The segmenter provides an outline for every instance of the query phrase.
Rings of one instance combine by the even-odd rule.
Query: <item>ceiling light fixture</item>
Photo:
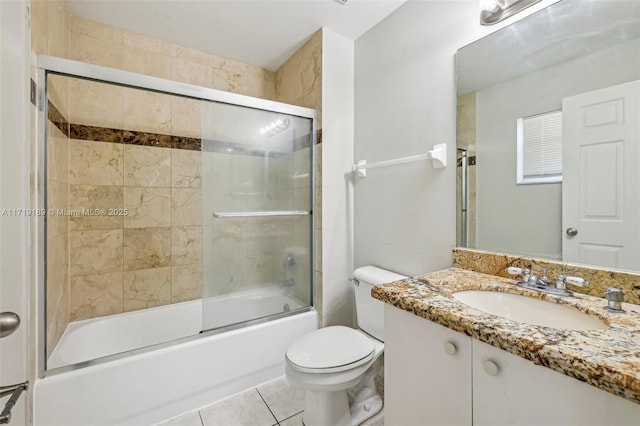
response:
[[[480,17],[480,21],[481,25],[493,25],[537,3],[542,0],[479,0],[479,6],[481,10]]]

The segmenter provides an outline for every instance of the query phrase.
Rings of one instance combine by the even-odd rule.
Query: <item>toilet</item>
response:
[[[358,329],[342,326],[332,326],[319,329],[307,334],[296,341],[286,350],[285,370],[287,379],[292,386],[306,391],[303,420],[304,426],[356,426],[379,412],[382,408],[382,399],[375,387],[375,379],[382,366],[381,354],[384,348],[384,303],[371,297],[371,289],[376,285],[408,278],[374,266],[365,266],[355,270],[352,281],[355,294],[356,316]]]

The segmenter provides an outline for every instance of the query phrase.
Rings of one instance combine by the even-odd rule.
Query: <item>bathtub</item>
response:
[[[278,377],[284,374],[284,352],[293,341],[317,327],[317,314],[313,309],[289,316],[216,334],[208,334],[126,356],[81,368],[49,375],[36,381],[34,388],[34,425],[150,425],[187,411],[193,410]],[[276,286],[225,296],[182,303],[71,323],[48,361],[49,369],[166,342],[196,334],[202,329],[204,304],[204,322],[207,330],[247,319],[239,313],[248,312],[255,318],[298,309],[305,305]]]

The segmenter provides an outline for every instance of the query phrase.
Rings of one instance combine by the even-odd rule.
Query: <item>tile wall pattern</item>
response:
[[[275,89],[276,97],[279,101],[314,109],[317,111],[316,125],[319,130],[322,126],[321,108],[322,104],[322,30],[319,30],[279,68],[275,73]]]
[[[571,291],[587,294],[598,297],[603,297],[608,287],[614,287],[621,288],[625,295],[625,301],[629,303],[640,304],[640,274],[636,273],[610,270],[603,268],[585,266],[556,261],[517,256],[479,250],[460,248],[453,248],[453,266],[459,268],[502,277],[513,278],[505,272],[507,267],[512,266],[527,268],[538,274],[546,267],[548,276],[554,282],[557,275],[576,276],[586,279],[590,284],[586,287],[567,286]]]
[[[47,274],[49,285],[46,303],[46,313],[48,328],[46,346],[47,353],[50,354],[69,323],[70,299],[69,278],[69,246],[68,221],[62,216],[52,216],[47,218],[47,250],[55,256],[47,266]],[[69,57],[69,36],[70,19],[65,0],[31,0],[30,5],[31,29],[31,47],[33,53],[42,53],[62,57]],[[48,199],[49,205],[57,209],[68,209],[69,185],[67,169],[69,158],[69,140],[66,132],[60,132],[55,125],[48,123],[49,143],[49,156],[47,165]],[[63,78],[52,78],[50,82],[49,95],[55,102],[63,115],[68,114],[69,108],[68,84]],[[32,64],[32,78],[35,78],[35,64]],[[55,261],[56,267],[51,266]],[[31,144],[35,144],[34,138]]]
[[[74,216],[50,221],[49,233],[60,237],[50,241],[59,257],[56,268],[48,273],[50,294],[47,301],[48,349],[52,350],[69,321],[197,297],[194,289],[186,282],[199,280],[201,260],[196,254],[203,242],[198,230],[201,224],[191,211],[183,211],[179,206],[194,199],[195,192],[201,185],[201,171],[193,169],[192,158],[181,149],[199,151],[201,137],[200,106],[197,101],[172,96],[168,102],[161,95],[124,88],[105,90],[99,84],[80,80],[52,79],[50,99],[65,120],[54,119],[49,133],[58,139],[57,148],[50,151],[49,172],[56,172],[59,185],[51,185],[47,200],[58,208],[70,210],[83,206],[98,208],[120,205],[130,211],[130,216],[84,217]],[[32,51],[266,99],[270,99],[315,108],[319,118],[321,110],[321,32],[317,33],[276,72],[158,40],[70,15],[65,0],[31,0]],[[321,302],[321,175],[321,145],[316,145],[316,204],[314,208],[316,304]],[[114,246],[115,253],[97,253],[92,265],[88,260],[95,241]],[[141,254],[140,241],[149,241],[152,250]],[[158,214],[168,210],[172,216],[169,222]],[[56,131],[68,119],[68,130]],[[160,147],[160,152],[149,152],[150,147]],[[321,142],[321,130],[317,131],[317,142]]]
[[[70,319],[74,321],[196,299],[203,296],[202,282],[216,284],[205,286],[204,295],[208,297],[226,294],[264,283],[279,282],[293,277],[297,285],[289,290],[300,299],[309,304],[308,279],[312,271],[309,262],[309,219],[238,220],[223,222],[202,218],[203,211],[225,211],[225,205],[241,202],[245,210],[281,209],[306,210],[310,204],[311,139],[307,136],[295,141],[296,151],[269,157],[269,173],[274,177],[264,184],[265,152],[243,151],[233,144],[155,133],[176,128],[172,123],[185,121],[184,112],[173,111],[155,124],[152,110],[139,125],[113,113],[99,118],[90,114],[92,99],[71,99],[71,117],[77,110],[76,120],[90,120],[92,132],[77,140],[73,129],[90,127],[73,121],[69,122],[53,103],[49,102],[49,119],[59,132],[68,131],[71,137],[68,143],[68,214]],[[79,81],[94,93],[108,99],[122,88],[108,84],[69,79],[71,88]],[[288,274],[281,265],[289,253],[294,253],[299,267],[295,274]],[[133,91],[123,100],[143,107],[144,103],[134,96],[147,97],[143,91]],[[153,100],[155,109],[172,102],[171,96],[163,95]],[[78,213],[96,209],[103,211],[97,215]],[[141,135],[137,140],[121,137],[128,134]],[[153,143],[165,137],[174,144]],[[202,257],[207,258],[205,274],[203,281]],[[103,120],[115,127],[100,126]],[[205,206],[202,193],[208,194]],[[226,152],[232,145],[234,154]],[[208,186],[202,187],[203,177]]]

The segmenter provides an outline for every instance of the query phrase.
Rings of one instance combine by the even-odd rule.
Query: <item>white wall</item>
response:
[[[368,163],[424,153],[438,143],[447,143],[448,163],[446,169],[433,169],[429,160],[367,171],[368,176],[355,182],[355,266],[372,264],[407,275],[414,275],[451,266],[451,248],[455,246],[456,218],[455,208],[456,100],[454,53],[479,31],[477,1],[423,1],[407,3],[386,19],[356,41],[355,57],[356,67],[355,160],[366,159]]]
[[[27,15],[27,3],[23,1],[0,1],[0,209],[22,209],[26,212],[30,208],[29,189],[29,138],[28,125],[29,49]],[[28,302],[29,286],[29,217],[10,214],[0,214],[0,312],[13,311],[21,317],[22,323],[14,334],[0,340],[0,385],[4,386],[19,383],[28,379],[28,366],[29,354],[27,348],[29,332]],[[28,416],[25,403],[28,396],[25,392],[13,410],[12,424],[27,424]],[[7,398],[3,398],[0,407],[4,408]]]
[[[477,248],[538,257],[560,259],[562,255],[562,228],[561,217],[562,183],[548,184],[516,185],[516,122],[518,118],[561,109],[563,98],[633,80],[640,78],[640,41],[636,40],[594,54],[522,76],[477,92],[476,98],[477,118],[477,232]]]
[[[322,138],[322,290],[323,294],[322,309],[323,325],[352,325],[354,308],[352,287],[348,279],[352,276],[353,264],[353,189],[349,179],[351,167],[353,163],[354,105],[354,73],[353,42],[327,29],[323,29],[322,73],[323,77],[322,88],[323,131]]]
[[[479,10],[477,0],[435,1],[409,1],[355,42],[356,81],[355,92],[355,158],[371,162],[424,153],[438,143],[447,143],[449,165],[443,170],[433,170],[428,162],[409,164],[370,171],[368,177],[355,183],[355,267],[371,263],[409,276],[451,266],[451,248],[455,245],[456,223],[455,201],[456,181],[455,165],[456,147],[456,94],[454,58],[457,49],[557,1],[546,0],[495,26],[483,27],[479,24]]]

